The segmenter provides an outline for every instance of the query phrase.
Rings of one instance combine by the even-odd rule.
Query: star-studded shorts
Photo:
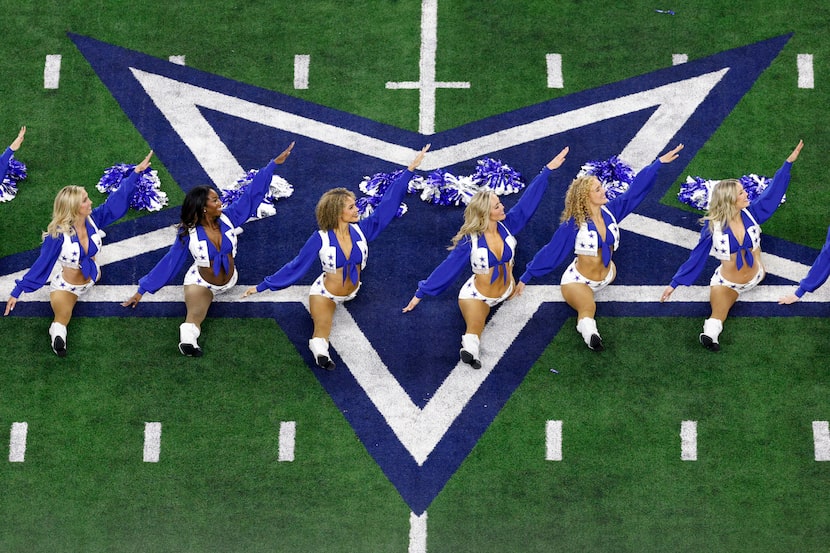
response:
[[[612,261],[609,266],[609,271],[606,277],[601,281],[590,280],[582,275],[576,268],[576,258],[564,272],[560,281],[560,285],[575,283],[580,283],[588,285],[595,293],[612,283],[615,278],[616,274],[615,264]]]
[[[759,267],[757,272],[751,280],[745,283],[734,283],[721,276],[721,266],[718,266],[710,280],[710,286],[724,286],[736,291],[739,295],[754,288],[764,279],[766,274],[763,266],[759,262]]]
[[[501,296],[497,298],[491,298],[480,293],[475,286],[475,273],[465,283],[461,288],[459,292],[458,299],[473,299],[483,301],[490,307],[494,307],[509,298],[513,291],[514,287],[514,283],[512,282],[505,293]]]
[[[231,289],[238,282],[238,271],[234,267],[234,272],[229,281],[225,284],[220,286],[212,284],[204,280],[200,275],[198,266],[194,263],[188,270],[184,279],[184,285],[196,285],[206,288],[212,292],[214,296],[221,294]]]

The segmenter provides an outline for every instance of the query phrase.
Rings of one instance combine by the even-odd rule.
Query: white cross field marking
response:
[[[424,135],[432,135],[435,131],[436,92],[438,88],[470,88],[470,82],[436,82],[437,29],[437,0],[424,0],[422,4],[421,19],[421,40],[419,70],[419,81],[387,82],[386,89],[419,89],[419,132]]]
[[[410,523],[409,542],[408,553],[427,553],[427,512],[425,511],[421,516],[410,513]]]

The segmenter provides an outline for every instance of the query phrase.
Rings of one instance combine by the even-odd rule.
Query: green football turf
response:
[[[60,361],[47,349],[47,319],[15,317],[0,320],[0,445],[16,420],[30,425],[25,463],[0,462],[0,552],[399,552],[408,550],[409,509],[273,320],[208,319],[204,339],[215,346],[226,335],[234,354],[183,360],[174,347],[178,319],[74,319],[70,357]],[[811,420],[829,420],[827,318],[732,318],[723,336],[724,352],[709,356],[696,341],[699,319],[602,319],[608,350],[599,356],[586,351],[569,320],[428,511],[429,552],[701,552],[822,552],[830,542],[830,464],[813,460]],[[140,160],[148,146],[72,43],[67,30],[156,56],[185,55],[189,66],[410,130],[418,129],[418,93],[411,90],[385,90],[385,82],[418,79],[420,3],[388,0],[351,2],[75,1],[1,2],[5,34],[0,47],[0,144],[10,142],[24,123],[30,130],[18,156],[30,168],[17,199],[0,206],[5,225],[0,257],[38,247],[56,191],[68,183],[85,185],[95,203],[104,198],[92,189],[106,166]],[[816,0],[794,3],[768,0],[653,2],[439,0],[437,79],[471,82],[471,89],[437,91],[436,131],[667,67],[674,52],[698,58],[791,32],[789,43],[684,172],[711,178],[757,173],[771,175],[801,137],[806,142],[785,204],[764,227],[764,232],[818,249],[828,226],[825,159],[830,147],[827,125],[830,5]],[[144,422],[163,422],[161,463],[141,462]],[[698,420],[698,461],[681,462],[679,430],[682,420]],[[277,462],[279,422],[297,421],[296,461]],[[544,461],[546,420],[563,420],[563,461]],[[544,55],[562,53],[565,89],[546,89]],[[796,88],[798,53],[814,54],[816,89]],[[43,89],[43,65],[46,54],[63,55],[59,90]],[[310,88],[293,90],[293,55],[311,54]],[[160,162],[153,161],[174,210],[184,197]],[[676,207],[679,182],[663,201]]]

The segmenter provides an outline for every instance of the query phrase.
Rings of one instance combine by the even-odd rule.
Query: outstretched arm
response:
[[[800,140],[798,144],[775,174],[769,185],[751,204],[748,209],[760,224],[768,220],[778,208],[788,188],[790,181],[790,171],[792,165],[798,158],[804,142]]]
[[[672,162],[679,157],[678,153],[683,149],[684,145],[679,143],[675,148],[664,154],[648,166],[640,170],[637,174],[626,192],[618,196],[607,204],[607,208],[612,212],[619,222],[636,209],[638,205],[642,202],[652,189],[656,182],[658,172],[662,164],[667,164]]]
[[[289,156],[294,146],[294,141],[287,148],[264,167],[260,169],[242,194],[232,203],[225,208],[223,212],[235,226],[240,226],[252,216],[267,194],[270,189],[271,180],[277,165],[282,164]]]
[[[399,176],[390,184],[379,203],[368,217],[358,222],[361,230],[370,242],[377,238],[382,231],[393,221],[407,190],[409,183],[413,176],[413,172],[422,161],[430,146],[427,143],[408,166],[406,171],[401,171]]]
[[[550,172],[560,167],[565,161],[569,148],[565,147],[552,159],[544,166],[540,172],[524,190],[520,199],[507,213],[503,224],[514,234],[521,232],[540,205],[549,183]]]

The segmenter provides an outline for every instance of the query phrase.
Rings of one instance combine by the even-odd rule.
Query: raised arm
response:
[[[664,154],[648,166],[639,171],[632,182],[627,191],[608,203],[607,207],[614,215],[617,220],[620,221],[636,209],[652,189],[656,183],[657,175],[661,165],[671,163],[679,157],[679,153],[684,147],[683,143],[675,147],[675,148]]]
[[[505,226],[513,233],[519,233],[527,223],[538,207],[547,189],[551,172],[561,166],[565,161],[569,148],[565,148],[544,166],[540,172],[526,188],[523,192],[519,200],[507,213],[504,222]]]
[[[123,179],[118,188],[108,196],[104,203],[92,210],[92,217],[98,227],[105,227],[119,219],[125,215],[129,209],[131,199],[135,191],[139,179],[139,175],[151,165],[150,160],[153,154],[152,149],[143,160],[138,164],[134,168],[127,177]]]
[[[406,171],[402,171],[400,175],[389,185],[381,200],[369,216],[357,223],[366,237],[367,241],[373,241],[394,219],[400,204],[407,191],[408,185],[413,176],[413,172],[422,161],[430,146],[427,143],[408,166]]]
[[[786,192],[790,182],[790,173],[792,164],[796,161],[803,146],[803,141],[799,141],[798,145],[786,159],[782,166],[775,174],[770,184],[752,203],[748,208],[760,225],[769,219],[779,206]]]
[[[9,147],[14,153],[19,149],[23,142],[25,136],[26,130],[26,126],[22,126],[17,136],[14,140]]]
[[[238,197],[235,201],[222,211],[232,222],[236,227],[242,224],[252,216],[269,191],[271,180],[277,165],[284,163],[293,149],[295,143],[291,142],[285,150],[265,166],[259,170],[242,195]]]
[[[0,179],[4,178],[13,154],[19,149],[23,141],[27,127],[22,126],[16,138],[0,157]]]

